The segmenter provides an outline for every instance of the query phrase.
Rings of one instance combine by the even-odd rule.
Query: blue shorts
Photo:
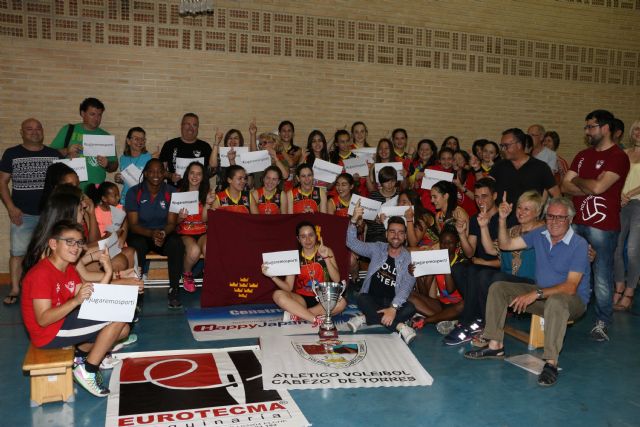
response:
[[[79,308],[76,308],[65,317],[62,327],[52,341],[41,347],[46,349],[59,348],[85,343],[93,343],[101,330],[111,323],[84,319],[80,319],[77,317],[79,313]]]
[[[18,226],[12,223],[10,226],[10,255],[14,257],[21,257],[25,255],[33,233],[39,221],[39,216],[23,214],[23,221],[22,225]]]

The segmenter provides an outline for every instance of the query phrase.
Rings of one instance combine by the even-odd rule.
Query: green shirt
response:
[[[106,175],[106,170],[99,165],[96,157],[86,157],[88,181],[80,183],[80,186],[83,191],[89,183],[100,184],[105,181]],[[93,130],[88,130],[83,127],[82,122],[75,125],[73,133],[69,142],[69,146],[83,143],[83,135],[109,135],[109,133],[100,128]],[[69,125],[65,125],[60,130],[49,147],[60,149],[64,148],[64,141]],[[117,156],[109,156],[107,158],[109,162],[113,162],[117,161]],[[81,153],[79,157],[85,157]]]

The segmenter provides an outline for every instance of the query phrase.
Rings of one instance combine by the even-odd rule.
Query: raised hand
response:
[[[218,128],[216,126],[216,130],[214,138],[215,140],[215,144],[219,147],[224,137],[224,135],[222,131]]]
[[[362,218],[364,213],[364,209],[361,205],[359,200],[358,200],[355,206],[351,222],[354,223],[358,222]]]
[[[250,121],[249,128],[249,133],[252,135],[256,135],[257,133],[257,128],[255,116],[251,122]]]
[[[160,146],[158,145],[156,145],[156,150],[151,154],[152,158],[159,158],[160,156]]]
[[[483,207],[479,213],[477,215],[477,221],[479,226],[482,227],[487,227],[489,223],[490,219],[489,215],[487,214],[486,207]]]
[[[506,219],[510,214],[511,213],[513,208],[513,204],[507,202],[507,193],[505,190],[503,193],[503,198],[498,208],[499,213],[499,217],[502,219]]]

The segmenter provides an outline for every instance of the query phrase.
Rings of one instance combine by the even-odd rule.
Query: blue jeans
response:
[[[596,318],[608,324],[612,321],[613,310],[612,303],[614,284],[614,257],[619,231],[606,231],[584,225],[574,225],[573,226],[576,233],[586,239],[596,252],[596,257],[592,265],[592,272],[591,277],[595,300],[595,306]]]
[[[13,257],[23,257],[26,253],[34,231],[39,221],[39,216],[24,214],[23,212],[22,221],[22,225],[18,226],[12,223],[10,225],[10,255]]]

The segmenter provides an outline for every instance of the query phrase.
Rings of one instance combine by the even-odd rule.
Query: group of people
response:
[[[138,313],[142,310],[145,257],[152,251],[167,256],[169,279],[168,307],[181,309],[180,282],[187,293],[196,291],[193,268],[206,251],[207,212],[218,209],[256,215],[324,213],[351,218],[345,243],[350,251],[350,283],[359,289],[357,303],[362,313],[347,323],[354,333],[364,324],[380,324],[397,333],[409,344],[416,336],[415,329],[434,323],[448,346],[471,342],[474,349],[464,354],[468,359],[503,358],[503,328],[508,309],[545,316],[545,367],[538,380],[541,385],[554,385],[567,321],[583,315],[594,289],[596,321],[590,335],[597,341],[606,341],[614,310],[629,310],[640,273],[640,120],[631,125],[628,148],[620,148],[625,126],[608,111],[596,110],[586,116],[584,130],[589,147],[579,152],[570,165],[556,153],[560,141],[557,132],[546,132],[541,125],[504,130],[499,143],[477,139],[468,153],[454,136],[446,137],[439,148],[430,138],[411,144],[406,130],[398,128],[372,146],[364,121],[336,131],[330,142],[319,129],[310,133],[305,146],[296,146],[293,122],[281,121],[276,132],[259,133],[255,121],[250,123],[248,144],[240,130],[216,131],[213,143],[198,139],[199,117],[191,112],[182,116],[180,136],[149,153],[144,128],[130,128],[121,157],[83,156],[83,135],[108,135],[100,126],[105,107],[97,98],[86,98],[80,105],[81,123],[64,125],[49,146],[45,145],[42,124],[32,117],[21,124],[22,144],[5,150],[0,163],[0,195],[11,218],[10,291],[3,304],[16,304],[20,295],[24,322],[34,345],[47,348],[76,344],[75,379],[97,397],[109,394],[99,371],[113,364],[109,351],[137,340],[127,324],[95,322],[77,319],[78,306],[92,294],[91,282],[128,284],[139,287]],[[300,275],[272,278],[276,288],[272,298],[289,316],[320,324],[323,314],[311,289],[314,282],[342,280],[333,251],[323,243],[312,222],[301,220],[295,230],[300,250]],[[447,249],[452,273],[415,277],[410,251]],[[332,183],[314,179],[314,163],[319,159],[345,167],[345,160],[366,156],[369,173],[352,175],[343,170]],[[365,220],[360,202],[349,215],[350,202],[354,194],[392,206],[405,206],[404,215]],[[169,212],[172,193],[191,191],[198,193],[198,213]],[[266,150],[272,163],[262,172],[247,173],[240,160],[243,151]],[[58,159],[86,157],[87,180],[81,182],[76,172]],[[423,186],[431,170],[451,173],[454,178]],[[118,254],[112,258],[97,242],[117,237]],[[142,172],[136,185],[123,176],[131,164]],[[358,280],[358,270],[368,269],[364,281]],[[343,299],[334,310],[339,313],[347,305]],[[107,173],[115,173],[114,182],[106,181]]]

